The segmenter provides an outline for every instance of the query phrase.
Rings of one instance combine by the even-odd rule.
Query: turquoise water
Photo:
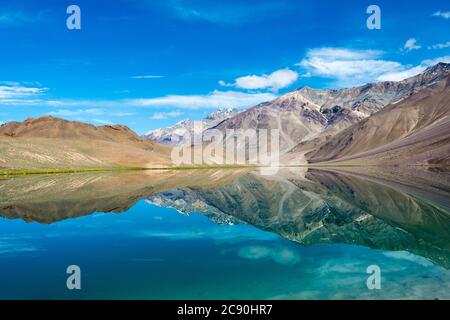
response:
[[[424,257],[406,250],[385,250],[359,244],[354,235],[350,243],[322,241],[316,240],[312,243],[302,243],[297,239],[288,240],[286,234],[298,234],[298,230],[291,230],[281,223],[272,229],[257,227],[248,222],[213,218],[203,211],[184,214],[173,208],[155,204],[155,195],[146,200],[138,198],[129,209],[115,213],[92,213],[47,224],[39,223],[32,219],[0,219],[0,299],[300,299],[418,299],[450,299],[450,273],[445,263],[438,263],[439,259]],[[67,290],[66,285],[66,267],[77,264],[81,269],[81,290]],[[381,290],[368,290],[366,283],[368,276],[366,270],[369,265],[378,265],[381,269]],[[175,190],[156,193],[159,198],[171,198]],[[404,242],[398,235],[383,242]],[[374,231],[365,229],[353,231],[360,234]],[[439,254],[448,254],[445,247]],[[286,210],[281,215],[285,218]]]

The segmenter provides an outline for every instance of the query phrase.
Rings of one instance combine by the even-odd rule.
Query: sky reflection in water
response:
[[[442,261],[435,256],[425,257],[406,251],[405,239],[398,235],[416,236],[417,243],[426,241],[427,225],[414,228],[415,232],[400,230],[398,234],[391,231],[399,228],[393,227],[385,239],[377,243],[377,229],[386,228],[378,218],[366,224],[330,219],[340,216],[332,210],[347,208],[341,213],[349,217],[348,206],[328,204],[301,209],[302,219],[300,223],[293,205],[285,203],[281,212],[272,212],[259,201],[260,208],[254,208],[262,220],[240,214],[232,197],[226,202],[233,205],[232,217],[228,220],[219,213],[202,212],[184,215],[173,208],[162,207],[151,203],[163,197],[180,206],[180,189],[185,199],[192,200],[194,193],[203,206],[212,200],[212,190],[184,187],[168,189],[147,195],[148,201],[136,199],[137,203],[120,213],[96,213],[46,224],[33,222],[27,223],[20,219],[0,219],[0,298],[99,299],[109,298],[168,299],[342,299],[406,298],[450,299],[450,273],[447,268],[448,242],[442,241],[437,255],[445,255]],[[308,214],[323,215],[326,208],[328,213],[320,221],[329,223],[328,230],[346,235],[348,241],[333,241],[332,235],[326,239],[313,237],[318,231],[305,229]],[[66,289],[66,267],[72,264],[80,265],[82,272],[82,291],[70,291]],[[373,264],[380,265],[382,272],[382,290],[368,290],[366,268]],[[243,188],[252,177],[245,174],[219,187],[221,194],[234,195],[229,186]],[[224,210],[223,205],[215,193],[216,211]],[[409,244],[417,252],[428,246]],[[9,215],[15,210],[2,205]],[[385,249],[396,246],[396,240],[400,251]],[[313,185],[308,191],[319,193]],[[367,239],[374,239],[372,245],[367,245]],[[21,199],[24,205],[30,200]],[[57,208],[64,208],[59,201]],[[236,220],[237,216],[247,223]]]

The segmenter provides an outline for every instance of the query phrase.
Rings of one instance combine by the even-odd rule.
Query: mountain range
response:
[[[226,129],[280,129],[280,144],[282,163],[289,164],[299,164],[325,162],[338,162],[365,163],[369,162],[396,163],[409,157],[410,163],[431,164],[449,163],[449,150],[448,135],[450,131],[448,116],[450,111],[449,86],[450,64],[439,63],[420,74],[398,82],[391,81],[368,84],[359,87],[336,90],[315,90],[307,86],[281,96],[273,101],[263,103],[240,112],[230,112],[216,121],[203,120],[206,124],[206,130],[217,129],[225,133]],[[159,134],[164,132],[163,138],[155,141],[174,145],[169,137],[176,136],[181,126],[185,132],[192,131],[193,122],[184,122],[168,129],[160,129],[146,136],[150,138],[160,138]],[[386,145],[386,149],[378,149],[372,153],[367,152]],[[182,144],[184,140],[176,139],[177,145]],[[397,148],[400,150],[394,154],[390,151]],[[411,153],[416,156],[410,158]],[[420,156],[415,153],[420,152]]]
[[[320,90],[304,87],[285,94],[272,101],[263,103],[245,110],[220,109],[199,121],[184,120],[171,127],[154,130],[140,137],[128,127],[120,125],[108,126],[97,126],[45,116],[37,119],[28,119],[23,122],[10,122],[0,126],[0,169],[12,169],[86,167],[133,167],[146,168],[172,165],[170,154],[172,147],[191,144],[190,135],[201,125],[201,134],[213,130],[219,130],[225,133],[227,129],[278,129],[280,133],[280,144],[281,164],[300,165],[314,163],[362,165],[366,164],[411,165],[450,165],[450,64],[439,63],[420,74],[398,82],[378,82],[357,87],[334,90]]]
[[[206,118],[196,121],[192,121],[188,119],[183,120],[170,127],[153,130],[143,135],[144,139],[155,141],[155,142],[172,146],[178,146],[191,143],[191,137],[196,126],[201,126],[203,132],[197,132],[200,134],[219,125],[224,121],[232,117],[238,113],[238,110],[233,108],[228,108],[226,109],[219,109],[209,114]]]

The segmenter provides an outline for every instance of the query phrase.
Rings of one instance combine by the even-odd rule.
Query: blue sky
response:
[[[127,125],[140,134],[153,129],[170,125],[184,118],[198,119],[218,107],[245,108],[270,99],[301,86],[320,88],[337,88],[384,80],[399,80],[418,73],[438,61],[450,61],[450,3],[439,0],[417,1],[372,1],[354,0],[328,1],[249,0],[243,1],[221,0],[117,0],[113,1],[91,0],[18,0],[0,4],[0,122],[23,119],[49,114],[67,119],[99,124],[119,123]],[[366,8],[373,3],[381,8],[381,30],[368,30]],[[77,4],[81,10],[81,30],[67,30],[67,6]]]

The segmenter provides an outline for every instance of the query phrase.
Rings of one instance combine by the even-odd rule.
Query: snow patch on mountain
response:
[[[151,140],[163,144],[174,146],[178,146],[192,143],[191,139],[193,131],[203,131],[194,133],[199,134],[215,127],[224,121],[232,117],[238,113],[238,110],[233,108],[221,108],[209,114],[206,118],[196,121],[192,121],[188,119],[185,119],[168,128],[162,128],[151,131],[143,135],[143,139]]]

